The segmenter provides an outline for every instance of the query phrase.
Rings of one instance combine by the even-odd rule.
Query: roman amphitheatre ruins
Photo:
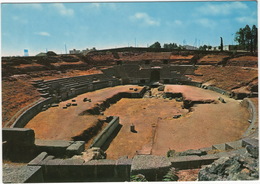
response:
[[[255,180],[259,178],[258,143],[258,56],[243,52],[232,52],[153,49],[143,48],[120,48],[94,51],[84,55],[57,55],[50,52],[45,56],[23,57],[2,57],[2,94],[3,182],[79,182],[130,181],[134,179],[153,181],[168,181],[169,177],[177,177],[179,181],[212,180]],[[218,169],[218,163],[224,169],[220,171],[212,168]]]

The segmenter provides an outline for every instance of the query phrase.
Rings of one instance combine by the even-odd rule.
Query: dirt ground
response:
[[[128,88],[134,87],[140,90],[143,88],[141,87],[130,85],[126,86],[118,86],[111,88],[106,88],[92,92],[86,93],[73,98],[73,100],[76,100],[77,106],[71,106],[67,109],[63,109],[64,105],[65,107],[67,103],[73,103],[72,99],[65,101],[61,102],[58,107],[52,107],[36,115],[24,128],[32,128],[35,132],[36,139],[57,140],[71,140],[72,137],[82,134],[83,131],[96,125],[98,119],[104,119],[104,116],[90,115],[79,116],[80,113],[86,110],[94,107],[96,103],[102,102],[116,94],[120,92],[129,92],[133,91]],[[83,102],[83,99],[86,98],[91,99],[91,102]]]
[[[180,104],[174,100],[162,99],[122,99],[105,111],[105,115],[115,115],[120,117],[120,122],[123,126],[106,151],[109,159],[116,159],[121,156],[127,155],[132,158],[136,153],[160,155],[165,155],[169,149],[173,149],[177,151],[183,151],[189,149],[196,149],[226,142],[233,141],[239,139],[248,126],[248,114],[247,110],[241,107],[238,101],[224,97],[219,94],[212,91],[202,89],[189,86],[181,86],[175,85],[176,89],[175,90],[173,85],[166,87],[166,90],[183,91],[183,96],[193,100],[216,100],[220,96],[225,99],[227,103],[207,104],[201,104],[194,107],[194,112],[186,113],[180,108]],[[131,123],[135,125],[137,133],[130,132],[130,127]],[[177,119],[172,118],[177,112],[184,115]]]
[[[182,170],[178,171],[177,175],[178,175],[179,178],[178,181],[196,181],[198,177],[198,174],[200,169],[189,169],[187,170]]]
[[[208,66],[201,66],[194,72],[203,76],[194,76],[190,75],[189,77],[194,81],[206,83],[210,83],[211,85],[216,86],[222,89],[229,90],[231,91],[233,89],[245,86],[247,86],[254,80],[258,80],[258,70],[254,68],[247,68],[235,66],[228,66],[224,67],[216,66],[212,66],[206,65]]]
[[[208,63],[209,64],[215,64],[222,61],[224,57],[225,58],[229,56],[227,55],[217,55],[211,54],[213,55],[206,55],[200,59],[198,60],[198,64]]]
[[[111,115],[120,117],[120,122],[123,126],[106,151],[109,159],[116,159],[122,156],[127,155],[132,158],[136,154],[136,150],[139,154],[144,153],[150,154],[154,135],[154,131],[160,122],[166,119],[172,119],[173,116],[179,114],[187,114],[187,109],[181,109],[182,103],[167,99],[156,99],[152,98],[134,99],[130,99],[124,98],[109,108],[105,111],[105,115]],[[130,131],[130,126],[133,124],[135,127],[136,133]]]
[[[104,112],[104,116],[90,115],[78,116],[81,112],[94,107],[96,103],[100,103],[118,93],[124,91],[130,91],[130,87],[137,87],[140,91],[142,87],[129,85],[125,86],[118,86],[111,88],[107,88],[92,92],[80,95],[75,98],[77,106],[72,106],[67,109],[62,109],[68,103],[73,103],[71,99],[60,103],[58,107],[53,107],[36,115],[26,126],[26,128],[32,128],[35,132],[37,139],[71,140],[71,137],[82,134],[83,131],[94,126],[99,118],[104,119],[105,116],[119,116],[122,127],[117,135],[110,144],[106,151],[109,159],[117,159],[121,156],[127,155],[132,158],[135,154],[144,154],[165,155],[169,149],[173,149],[177,151],[183,151],[189,149],[196,149],[239,139],[248,126],[247,120],[248,116],[246,109],[242,108],[238,101],[222,96],[228,103],[219,103],[217,99],[221,95],[212,91],[190,86],[174,85],[167,85],[165,91],[179,92],[183,93],[183,98],[196,101],[203,100],[215,100],[217,103],[209,104],[200,104],[193,107],[193,111],[189,112],[181,107],[184,102],[177,102],[174,100],[159,98],[150,98],[132,99],[124,98],[112,105]],[[133,123],[135,127],[136,133],[130,132],[130,127]],[[85,97],[90,98],[93,102],[82,102]],[[174,120],[173,115],[183,115],[179,118]]]
[[[40,98],[40,93],[36,89],[36,88],[31,85],[31,80],[37,80],[41,79],[48,80],[66,77],[70,77],[74,76],[83,75],[102,73],[99,69],[93,68],[87,71],[77,70],[69,70],[65,72],[51,71],[43,71],[31,72],[26,74],[18,75],[14,75],[3,80],[2,81],[2,127],[4,126],[8,127],[14,122],[9,122],[14,115],[22,109],[34,102]]]

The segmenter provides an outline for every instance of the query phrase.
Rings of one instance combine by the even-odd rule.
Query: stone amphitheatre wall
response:
[[[61,101],[69,99],[81,94],[92,91],[104,88],[109,87],[115,86],[123,84],[143,84],[148,83],[149,79],[150,71],[145,74],[140,74],[138,65],[130,65],[132,66],[125,65],[127,66],[110,68],[106,70],[104,70],[104,74],[98,74],[83,76],[64,78],[54,80],[44,81],[43,80],[33,81],[33,84],[45,99],[41,101],[34,105],[24,112],[19,116],[11,127],[18,127],[22,128],[37,114],[43,110],[45,110],[50,107],[53,103],[57,103]],[[207,89],[212,90],[217,92],[231,97],[231,93],[229,92],[213,86],[208,86],[202,85],[202,83],[191,81],[190,82],[188,78],[182,77],[186,74],[192,74],[195,68],[190,65],[181,67],[177,66],[162,68],[162,76],[166,76],[170,75],[172,78],[161,78],[160,82],[164,83],[165,79],[167,83],[177,84],[190,85]],[[124,82],[120,76],[124,75],[119,72],[122,68],[125,73],[128,80]],[[174,75],[169,71],[174,71]]]
[[[39,113],[41,112],[45,105],[46,106],[50,106],[50,104],[54,102],[54,99],[50,97],[39,102],[33,106],[28,109],[19,116],[16,120],[11,127],[12,128],[22,128],[35,116]]]
[[[54,152],[48,151],[50,153],[41,153],[27,165],[33,167],[41,167],[42,176],[44,182],[56,182],[60,181],[67,182],[83,181],[87,182],[94,181],[129,181],[131,174],[143,173],[152,181],[159,179],[163,176],[170,167],[175,167],[181,169],[199,168],[203,165],[209,164],[220,157],[222,155],[188,156],[166,159],[166,157],[147,155],[139,155],[131,159],[125,158],[121,158],[117,160],[108,160],[104,159],[100,160],[94,160],[87,162],[81,159],[62,159],[54,157],[55,149]],[[23,150],[29,150],[23,152],[29,155],[34,148],[35,144],[30,141],[28,146],[23,146],[28,143],[25,141],[29,135],[29,140],[34,140],[34,133],[30,132],[33,130],[22,129],[30,119],[31,119],[38,113],[50,107],[53,103],[70,98],[72,98],[77,95],[91,91],[123,84],[121,80],[116,77],[121,75],[115,70],[111,70],[105,75],[97,75],[85,76],[45,81],[35,81],[34,85],[46,96],[45,100],[41,101],[28,109],[18,118],[12,126],[11,130],[4,130],[6,140],[10,142],[11,137],[19,139],[25,142],[20,145],[13,144]],[[113,118],[105,129],[97,137],[91,147],[101,147],[106,141],[117,127],[119,123],[119,118]],[[247,131],[245,132],[244,137],[249,136],[256,127],[257,117],[257,112],[253,103],[245,98],[241,104],[247,107],[251,115],[249,120],[251,124]],[[201,83],[186,80],[175,82],[184,85],[189,85],[211,90],[231,97],[229,92],[213,86],[206,86]],[[131,76],[134,78],[138,78],[135,83],[140,84],[141,82],[139,74]],[[54,147],[57,148],[57,144],[52,147],[47,145],[48,149],[53,151]],[[67,147],[61,148],[66,150],[73,143],[69,143]],[[242,140],[241,144],[247,144],[247,142]],[[223,143],[226,150],[227,143]],[[141,163],[144,159],[147,163]],[[215,149],[218,145],[211,147]]]
[[[257,126],[258,120],[258,115],[257,110],[255,106],[252,101],[248,98],[245,98],[241,103],[241,105],[247,108],[249,112],[250,116],[248,122],[249,120],[250,125],[247,130],[243,135],[243,137],[246,137],[252,134],[256,134],[258,132],[255,130],[259,127]],[[254,135],[256,136],[258,135]]]

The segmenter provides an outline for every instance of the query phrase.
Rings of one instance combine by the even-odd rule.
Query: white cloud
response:
[[[57,3],[52,4],[53,7],[55,7],[59,14],[63,15],[64,16],[73,16],[74,14],[74,10],[69,8],[67,8],[63,5],[65,4]]]
[[[92,3],[91,2],[90,7],[95,8],[100,8],[101,4],[99,3]]]
[[[33,3],[31,4],[27,3],[29,4],[26,3],[24,4],[14,4],[14,7],[23,9],[24,8],[30,8],[38,10],[42,10],[43,9],[42,5],[38,3]]]
[[[36,32],[35,34],[40,36],[44,36],[47,37],[52,36],[47,32]]]
[[[237,16],[236,21],[240,23],[251,24],[257,24],[257,20],[256,17],[244,16],[242,17],[238,17]]]
[[[160,25],[160,21],[156,20],[148,15],[147,13],[139,12],[140,13],[135,13],[135,15],[130,17],[131,20],[137,21],[141,21],[145,24],[151,26],[158,26]]]
[[[13,16],[12,19],[17,22],[23,24],[27,24],[28,22],[28,20],[18,16]]]
[[[116,10],[117,8],[117,4],[115,3],[87,3],[85,7],[85,9],[89,11],[90,10],[98,10],[106,8],[112,10]]]
[[[202,18],[200,19],[195,20],[195,22],[202,26],[209,28],[213,28],[218,24],[212,20],[206,18]]]
[[[241,2],[228,2],[219,4],[211,3],[207,3],[207,4],[203,6],[198,8],[197,11],[198,11],[202,14],[211,15],[227,15],[232,13],[232,11],[237,10],[244,10],[248,8],[249,7],[245,4]]]
[[[174,23],[177,25],[182,25],[183,23],[183,22],[179,20],[175,20]]]
[[[28,4],[29,7],[40,10],[42,9],[42,5],[40,4]]]

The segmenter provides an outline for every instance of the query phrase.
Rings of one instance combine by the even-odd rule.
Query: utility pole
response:
[[[67,54],[67,50],[66,43],[65,44],[65,54]]]

